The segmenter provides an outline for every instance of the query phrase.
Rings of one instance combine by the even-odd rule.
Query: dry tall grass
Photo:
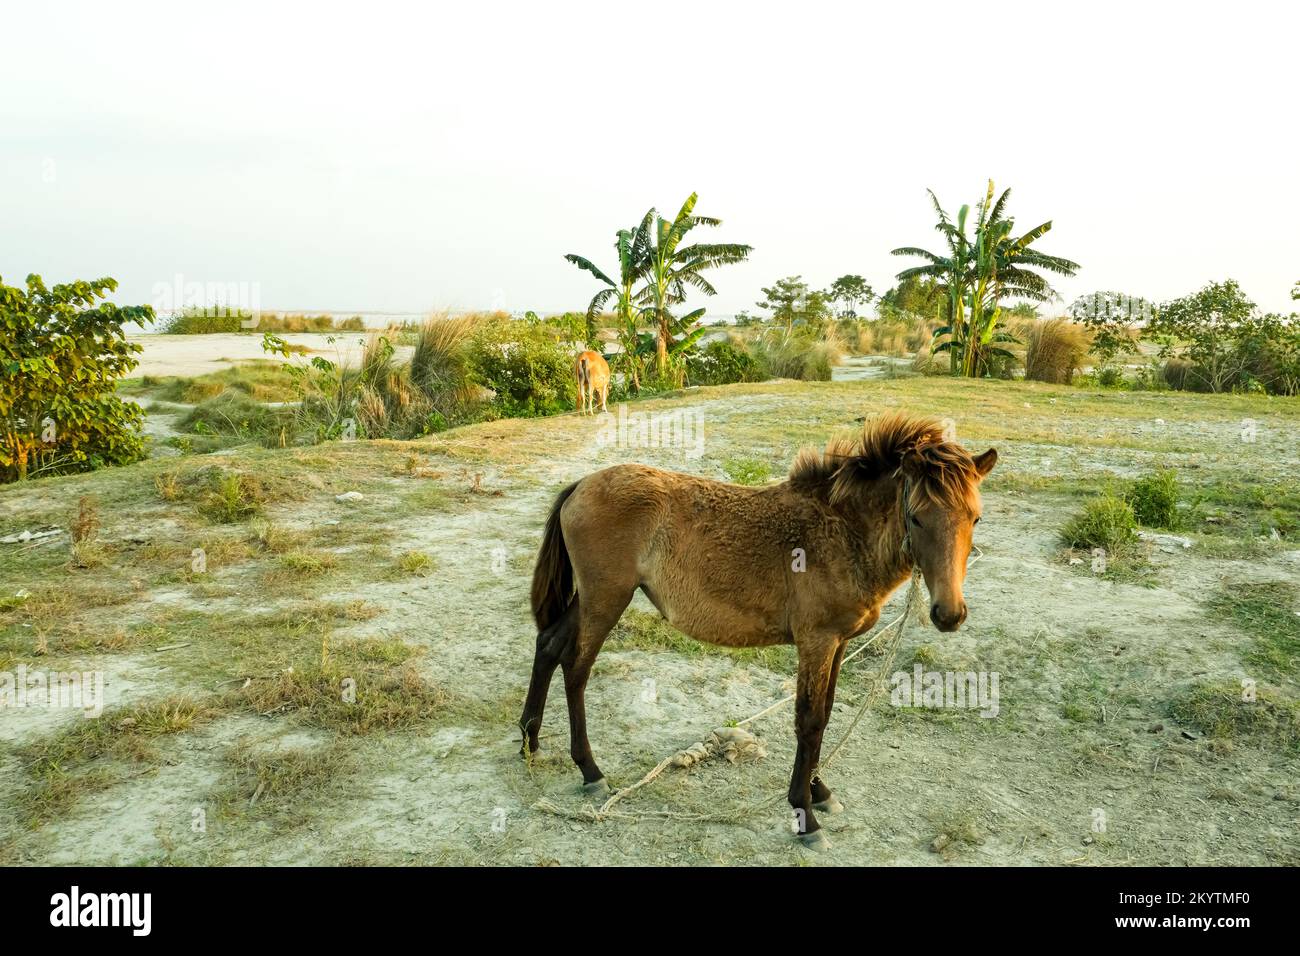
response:
[[[1026,348],[1024,361],[1025,378],[1055,384],[1068,384],[1081,367],[1091,342],[1091,335],[1085,327],[1065,318],[1036,320],[1030,324],[1024,337]]]

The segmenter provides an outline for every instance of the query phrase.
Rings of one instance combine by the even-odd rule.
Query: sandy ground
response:
[[[607,447],[597,441],[603,421],[569,416],[527,424],[545,433],[551,451],[538,461],[448,469],[447,484],[464,487],[478,470],[487,493],[459,513],[404,513],[391,526],[393,550],[422,549],[437,559],[437,574],[421,580],[342,580],[330,586],[330,601],[365,600],[385,609],[367,629],[401,636],[426,648],[421,666],[430,679],[489,700],[506,699],[510,718],[354,741],[362,770],[294,809],[291,824],[214,824],[195,834],[189,822],[221,777],[221,755],[236,742],[311,750],[326,738],[282,720],[232,716],[168,742],[162,767],[87,800],[69,815],[19,839],[13,856],[25,863],[176,863],[803,864],[1272,864],[1300,862],[1295,759],[1255,749],[1214,756],[1163,715],[1170,690],[1200,675],[1233,679],[1242,672],[1232,632],[1204,617],[1203,596],[1226,579],[1300,581],[1299,553],[1288,550],[1266,560],[1209,560],[1191,552],[1154,550],[1155,587],[1100,580],[1067,564],[1055,539],[1068,503],[988,486],[978,542],[984,553],[967,582],[970,622],[954,636],[914,627],[903,645],[899,667],[925,647],[946,667],[1001,673],[1001,716],[990,721],[968,711],[905,716],[876,708],[826,775],[847,812],[823,818],[835,850],[816,856],[792,843],[783,794],[793,754],[792,714],[783,708],[753,725],[769,751],[761,760],[672,771],[625,802],[626,817],[590,822],[537,809],[541,800],[574,814],[591,804],[567,755],[565,704],[558,676],[550,697],[540,759],[525,767],[512,719],[527,683],[534,636],[527,609],[528,575],[548,506],[558,487],[599,467],[630,460],[718,477],[728,454],[756,454],[787,463],[796,443],[777,438],[764,448],[730,436],[757,421],[796,422],[835,407],[846,425],[861,411],[900,403],[859,382],[808,396],[773,388],[753,394],[708,393],[707,403],[709,454],[694,459],[675,449]],[[597,663],[586,699],[591,738],[599,764],[616,788],[636,781],[661,760],[726,723],[754,715],[789,692],[789,675],[725,657],[620,648],[616,632]],[[1000,447],[1003,473],[1036,474],[1131,469],[1163,458],[1152,453],[1020,442],[1010,422]],[[157,654],[99,659],[109,674],[110,703],[158,693]],[[1069,723],[1059,713],[1063,692],[1091,675],[1121,701],[1098,723]],[[867,654],[843,676],[826,746],[840,739],[877,662]],[[275,520],[306,527],[350,519],[329,485],[305,503],[283,506]],[[1293,460],[1300,433],[1293,416],[1249,449],[1263,468]],[[1186,417],[1169,425],[1213,449],[1225,424]],[[468,440],[481,447],[509,444],[515,423],[477,426]],[[935,853],[933,840],[967,820],[974,838]],[[259,599],[245,595],[198,602],[213,613]],[[12,741],[50,730],[31,721],[5,728]],[[151,595],[152,602],[196,600],[176,591]],[[734,818],[725,824],[690,818],[721,813]],[[824,438],[820,425],[808,428],[808,440]],[[639,594],[633,608],[652,610]]]
[[[145,334],[127,337],[144,348],[133,376],[169,376],[194,377],[229,367],[240,361],[275,358],[263,350],[261,333],[220,333],[200,335]],[[333,361],[358,365],[367,332],[339,332],[331,334],[311,333],[278,333],[283,340],[292,345],[301,345]],[[411,350],[408,345],[395,349],[400,360],[408,357]]]

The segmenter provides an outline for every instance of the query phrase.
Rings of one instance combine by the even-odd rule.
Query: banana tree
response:
[[[940,219],[936,227],[946,237],[950,255],[943,257],[912,247],[893,250],[894,254],[919,256],[928,260],[926,264],[899,273],[900,280],[911,275],[936,277],[949,292],[949,322],[935,331],[935,337],[947,337],[934,351],[949,351],[952,373],[974,377],[987,373],[991,359],[996,357],[1013,358],[1012,353],[1002,346],[1019,341],[998,328],[1002,299],[1015,298],[1038,302],[1047,302],[1057,295],[1044,277],[1032,270],[1039,269],[1067,276],[1075,275],[1079,264],[1032,248],[1032,244],[1052,229],[1050,220],[1017,237],[1013,235],[1014,220],[1005,216],[1009,188],[994,200],[995,186],[990,179],[984,199],[980,202],[973,237],[966,238],[967,206],[961,208],[955,225],[948,217],[931,191],[930,195]]]
[[[966,316],[967,292],[972,278],[974,253],[972,245],[966,234],[966,223],[969,213],[969,205],[961,206],[954,222],[947,213],[932,190],[927,190],[939,220],[935,227],[944,237],[948,250],[948,255],[939,255],[917,247],[903,247],[892,250],[892,255],[920,257],[927,260],[926,264],[904,270],[896,276],[901,281],[910,278],[932,278],[945,293],[947,306],[946,323],[935,331],[934,336],[948,335],[948,342],[934,351],[948,350],[950,354],[950,371],[956,375],[959,369],[959,352],[952,344],[963,342],[966,335]]]
[[[641,222],[634,228],[617,230],[615,246],[618,257],[618,281],[613,280],[588,259],[574,254],[567,254],[564,258],[590,274],[606,285],[592,297],[587,312],[588,325],[592,326],[596,317],[612,299],[620,344],[623,350],[616,364],[621,364],[623,372],[633,391],[639,392],[645,363],[635,346],[639,339],[638,321],[641,311],[633,290],[646,264],[649,245],[649,236],[655,213],[653,209],[646,213]]]
[[[646,315],[654,322],[656,337],[655,372],[661,378],[668,378],[674,369],[669,356],[673,354],[674,322],[669,307],[685,300],[689,288],[709,296],[716,295],[716,290],[703,274],[707,270],[745,260],[753,247],[732,243],[699,243],[687,246],[682,245],[689,232],[697,226],[721,226],[721,220],[697,215],[693,212],[698,196],[692,192],[671,223],[652,211],[646,217],[653,220],[650,230],[650,242],[642,275],[644,285],[638,294],[639,300],[646,308]]]

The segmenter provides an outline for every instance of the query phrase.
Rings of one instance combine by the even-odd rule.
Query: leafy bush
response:
[[[1068,309],[1074,321],[1084,324],[1091,333],[1090,352],[1096,355],[1103,366],[1112,364],[1122,356],[1137,353],[1139,340],[1138,323],[1151,320],[1156,311],[1154,305],[1145,299],[1113,291],[1099,291],[1075,300]]]
[[[1125,383],[1124,377],[1122,369],[1114,365],[1106,365],[1097,370],[1096,375],[1096,381],[1097,385],[1103,388],[1122,388]]]
[[[243,327],[242,323],[252,318],[251,313],[243,310],[232,310],[228,308],[213,308],[191,307],[183,310],[167,319],[161,331],[167,334],[210,334],[240,332]]]
[[[1166,378],[1172,387],[1217,393],[1227,391],[1294,391],[1300,382],[1300,331],[1280,316],[1261,313],[1233,279],[1218,283],[1211,283],[1197,292],[1165,304],[1155,316],[1147,331],[1161,343],[1160,355],[1170,360],[1166,366]]]
[[[1132,506],[1125,500],[1110,495],[1106,495],[1088,502],[1081,513],[1072,518],[1061,531],[1062,542],[1070,547],[1087,549],[1102,548],[1111,553],[1122,553],[1132,548],[1137,528],[1137,521]]]
[[[127,322],[150,323],[154,316],[150,306],[122,307],[106,302],[95,304],[118,286],[111,277],[46,287],[38,275],[29,275],[25,289],[0,285],[0,437],[0,483],[20,480],[31,475],[69,472],[138,460],[145,455],[142,408],[115,395],[115,381],[135,367],[140,346],[127,341],[122,326]]]
[[[730,339],[712,341],[705,348],[687,356],[686,362],[689,381],[694,384],[711,385],[722,385],[743,382],[755,382],[763,379],[763,371],[758,361],[740,344]]]
[[[475,382],[495,393],[491,405],[494,412],[507,417],[531,417],[557,413],[575,407],[575,382],[571,355],[554,338],[545,327],[529,323],[497,320],[483,323],[475,332],[468,344],[468,364]]]
[[[1182,517],[1179,512],[1180,492],[1175,471],[1166,469],[1141,478],[1134,483],[1125,495],[1125,500],[1130,504],[1137,522],[1148,527],[1177,531],[1182,525]]]

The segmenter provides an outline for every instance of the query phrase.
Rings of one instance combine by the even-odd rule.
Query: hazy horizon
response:
[[[927,187],[952,211],[981,199],[987,177],[1013,190],[1010,208],[1020,230],[1053,219],[1041,249],[1082,263],[1078,277],[1054,283],[1064,300],[1105,288],[1162,301],[1231,276],[1266,311],[1293,312],[1290,290],[1300,277],[1295,123],[1277,97],[1292,89],[1297,13],[1250,2],[1223,9],[1095,4],[1082,13],[1033,5],[999,7],[999,18],[961,4],[873,11],[806,4],[795,19],[736,4],[656,6],[653,18],[594,3],[427,12],[371,3],[360,19],[313,6],[310,18],[264,5],[236,3],[194,12],[157,4],[55,4],[8,11],[0,159],[0,278],[12,286],[34,271],[51,283],[113,275],[119,303],[154,303],[156,288],[176,281],[249,285],[263,309],[416,313],[438,308],[552,312],[584,308],[597,284],[561,258],[574,251],[613,271],[612,235],[654,206],[670,217],[692,190],[700,194],[698,211],[725,220],[708,238],[754,245],[751,261],[715,272],[716,298],[690,300],[716,316],[755,310],[761,287],[798,273],[815,288],[856,272],[882,293],[909,261],[888,254],[899,245],[939,249]]]

